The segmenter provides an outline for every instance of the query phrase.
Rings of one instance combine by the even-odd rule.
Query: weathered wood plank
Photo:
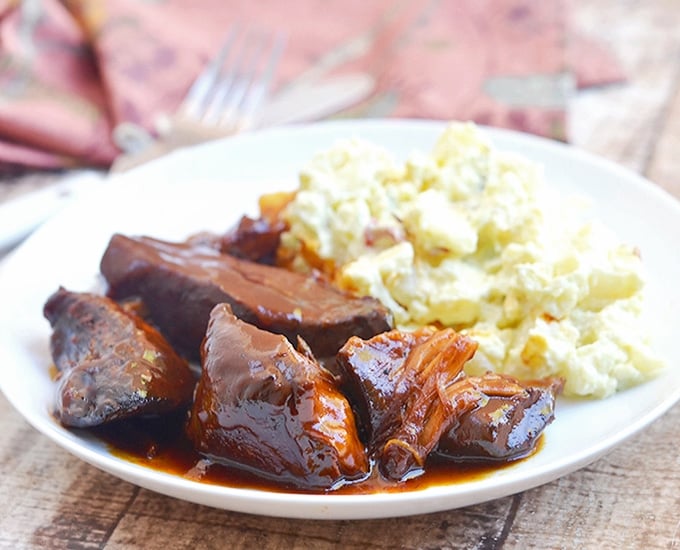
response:
[[[30,427],[10,406],[4,396],[0,396],[0,431],[3,435],[3,444],[0,448],[0,494],[15,497],[0,499],[0,547],[11,547],[18,541],[37,547],[56,547],[76,544],[81,547],[97,547],[117,524],[119,514],[136,490],[132,485],[124,484],[115,478],[103,473],[73,457]]]
[[[675,196],[680,199],[680,63],[679,61],[676,76],[676,84],[674,97],[669,103],[668,108],[664,115],[659,136],[648,167],[646,173],[649,178]]]
[[[583,91],[576,95],[570,103],[570,140],[577,146],[604,156],[638,172],[644,171],[653,153],[667,114],[667,106],[677,86],[677,69],[680,57],[680,10],[675,0],[662,0],[653,2],[635,1],[620,2],[605,0],[589,2],[581,0],[573,3],[573,24],[579,29],[601,40],[610,47],[620,60],[629,80],[624,84]]]
[[[70,455],[29,426],[11,407],[4,397],[0,394],[0,431],[3,435],[3,444],[0,448],[0,494],[10,498],[0,498],[0,547],[14,547],[21,544],[37,547],[98,547],[108,536],[118,522],[120,513],[137,491],[135,487],[101,472]]]
[[[680,518],[680,459],[677,452],[677,435],[680,422],[680,406],[675,406],[668,414],[654,423],[648,429],[589,466],[542,487],[524,493],[511,533],[504,548],[672,548],[671,543],[678,544],[677,531]]]
[[[163,548],[217,548],[227,540],[231,548],[317,548],[321,549],[342,548],[456,548],[484,547],[495,540],[500,540],[507,515],[514,502],[512,497],[453,511],[404,518],[358,521],[310,521],[260,517],[217,510],[171,499],[142,490],[109,540],[107,548],[128,548],[132,545]]]

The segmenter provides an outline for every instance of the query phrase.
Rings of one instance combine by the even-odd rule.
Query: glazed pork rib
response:
[[[369,447],[373,448],[390,426],[399,420],[395,415],[399,415],[402,404],[412,389],[407,381],[398,374],[404,372],[403,367],[408,355],[412,348],[428,340],[436,330],[430,327],[426,327],[409,333],[397,330],[389,331],[367,340],[356,337],[352,338],[339,350],[336,359],[343,382],[343,389],[357,411],[363,439]]]
[[[443,390],[463,376],[463,365],[475,354],[477,343],[451,329],[437,330],[429,326],[414,332],[388,331],[366,341],[353,336],[337,354],[340,370],[349,382],[349,394],[357,397],[363,412],[365,430],[369,435],[368,445],[372,455],[376,457],[381,473],[387,478],[399,480],[415,471],[421,471],[428,456],[436,447],[442,434],[448,429],[456,412],[453,404]]]
[[[533,450],[540,435],[548,424],[554,420],[555,400],[563,389],[564,381],[560,378],[552,377],[541,380],[521,382],[507,375],[488,373],[480,377],[468,377],[447,388],[446,392],[454,402],[471,397],[477,401],[477,405],[462,412],[440,439],[437,454],[459,461],[476,460],[508,461],[526,456]]]
[[[283,335],[295,344],[298,336],[303,337],[317,357],[332,357],[351,335],[367,338],[391,328],[392,315],[378,300],[368,297],[357,297],[341,291],[321,279],[292,272],[284,269],[252,262],[220,253],[207,247],[199,247],[183,243],[171,243],[146,237],[128,237],[118,234],[113,236],[101,261],[101,271],[109,285],[109,295],[115,299],[137,296],[143,300],[153,321],[177,348],[192,357],[197,357],[212,308],[219,303],[228,303],[237,317],[260,328]]]
[[[136,416],[166,413],[187,406],[191,403],[195,379],[187,363],[178,356],[157,330],[150,326],[139,317],[121,307],[109,298],[93,294],[72,292],[60,287],[44,305],[44,314],[53,328],[50,344],[53,361],[60,374],[56,413],[62,424],[74,427],[91,427],[115,420]]]
[[[264,477],[304,488],[331,488],[338,483],[363,477],[368,473],[368,462],[363,445],[359,439],[351,407],[336,385],[335,379],[310,357],[297,351],[284,336],[261,330],[236,318],[227,304],[219,304],[212,312],[202,352],[202,369],[187,429],[189,435],[198,450],[213,460],[248,470]]]
[[[421,471],[428,456],[432,453],[451,460],[513,460],[531,452],[544,428],[553,420],[556,395],[561,391],[563,381],[557,378],[525,383],[520,383],[512,377],[489,373],[479,377],[467,377],[462,368],[476,351],[477,343],[451,329],[437,330],[430,326],[411,332],[392,330],[366,340],[352,337],[338,353],[337,360],[347,394],[355,407],[370,454],[377,462],[382,474],[389,479],[400,480]]]

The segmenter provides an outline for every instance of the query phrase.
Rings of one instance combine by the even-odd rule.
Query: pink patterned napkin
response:
[[[84,165],[107,166],[119,154],[110,136],[114,125],[127,120],[151,129],[155,115],[175,110],[189,86],[220,45],[231,23],[255,22],[263,28],[287,30],[289,40],[275,86],[286,84],[316,65],[330,52],[350,52],[360,38],[367,49],[334,71],[370,71],[378,83],[373,95],[339,116],[370,117],[406,117],[473,120],[485,124],[513,128],[565,140],[566,100],[575,85],[589,86],[623,81],[624,77],[616,61],[593,39],[576,36],[569,30],[567,9],[564,1],[492,0],[286,0],[159,0],[142,2],[138,0],[0,0],[0,169],[15,166],[50,168]]]

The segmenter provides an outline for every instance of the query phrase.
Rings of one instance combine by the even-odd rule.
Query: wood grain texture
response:
[[[668,121],[669,107],[678,91],[678,73],[680,66],[680,7],[675,0],[642,1],[579,0],[572,2],[572,21],[574,26],[589,35],[596,36],[616,54],[627,76],[627,83],[582,91],[574,96],[570,105],[570,141],[577,146],[615,161],[637,172],[644,173],[658,150],[659,138]]]
[[[164,548],[256,548],[263,550],[278,548],[439,548],[514,549],[631,548],[680,549],[680,405],[598,461],[560,479],[524,493],[457,510],[405,518],[363,521],[308,521],[255,517],[191,504],[141,489],[101,472],[65,452],[30,427],[0,395],[0,529],[0,548]],[[602,37],[619,58],[630,80],[626,83],[580,93],[571,103],[571,134],[574,144],[641,172],[680,199],[680,4],[675,0],[634,1],[605,0],[573,0],[573,23],[585,32]]]
[[[676,197],[680,197],[680,62],[676,70],[674,91],[663,114],[660,123],[658,139],[650,157],[650,161],[645,172],[648,178],[662,187]],[[680,51],[676,56],[680,59]]]
[[[505,548],[673,548],[680,544],[677,531],[680,518],[680,459],[677,454],[677,441],[668,434],[677,433],[680,420],[680,406],[676,406],[648,429],[625,443],[602,459],[581,470],[542,487],[522,494],[522,501]]]

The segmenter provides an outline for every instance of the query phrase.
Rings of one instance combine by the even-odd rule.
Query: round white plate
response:
[[[474,504],[538,486],[588,464],[659,417],[680,397],[680,350],[673,338],[680,324],[680,249],[676,243],[680,230],[680,204],[651,183],[608,162],[557,143],[507,131],[485,130],[499,149],[516,151],[543,164],[549,185],[561,193],[588,194],[594,201],[593,211],[627,241],[638,245],[649,273],[647,325],[658,350],[670,367],[655,380],[602,401],[558,401],[555,422],[547,428],[545,445],[530,458],[478,480],[402,493],[359,495],[315,495],[276,493],[203,484],[136,465],[111,455],[100,441],[76,435],[58,425],[49,414],[55,389],[48,372],[50,361],[48,350],[49,326],[42,316],[43,302],[59,286],[84,291],[102,287],[98,275],[99,260],[112,233],[145,234],[173,240],[199,230],[225,230],[245,212],[257,214],[257,199],[263,192],[294,188],[297,170],[317,151],[341,139],[358,135],[386,147],[402,158],[415,149],[428,150],[445,126],[441,122],[395,121],[347,121],[269,130],[206,144],[174,154],[118,176],[107,185],[71,205],[45,224],[0,266],[0,384],[7,398],[34,427],[85,461],[132,483],[176,497],[229,510],[286,517],[338,519],[386,517],[430,512]]]

